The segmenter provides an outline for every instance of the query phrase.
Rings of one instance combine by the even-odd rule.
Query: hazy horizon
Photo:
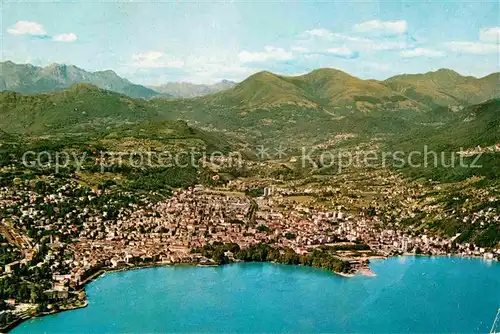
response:
[[[220,79],[220,80],[212,82],[204,83],[185,81],[167,81],[156,84],[147,84],[149,83],[141,84],[147,87],[156,87],[168,84],[180,84],[205,85],[212,85],[220,83],[224,81],[232,82],[237,84],[260,72],[270,72],[277,75],[284,76],[301,76],[316,70],[327,69],[332,69],[341,71],[341,69],[330,67],[314,68],[309,72],[299,73],[290,75],[281,73],[273,72],[263,69],[250,74],[241,80]],[[45,65],[36,65],[29,63],[17,63],[10,60],[5,60],[1,62],[11,62],[17,65],[30,65],[44,68],[49,67],[52,65],[57,65],[74,66],[82,70],[89,72],[100,72],[111,71],[135,84],[137,83],[124,76],[122,76],[113,69],[112,68],[102,69],[94,71],[68,63],[52,63]],[[463,76],[471,76],[475,78],[480,79],[499,72],[499,71],[489,73],[485,75],[481,76],[468,75],[450,68],[440,68],[426,72],[404,73],[399,73],[380,79],[359,77],[364,80],[378,80],[382,81],[398,75],[405,75],[424,74],[434,72],[441,70],[451,70]],[[348,74],[352,75],[352,73],[343,71]]]
[[[139,3],[9,2],[3,2],[2,41],[3,47],[1,60],[45,66],[55,62],[71,64],[90,71],[112,69],[119,75],[135,83],[146,85],[157,85],[169,82],[214,83],[222,80],[241,81],[254,73],[264,70],[284,75],[295,75],[309,72],[314,69],[326,67],[338,69],[363,79],[384,79],[399,74],[423,73],[443,68],[452,69],[461,74],[482,77],[499,70],[498,58],[500,29],[498,2],[472,2],[402,3],[378,1],[347,3],[307,3],[185,2]]]

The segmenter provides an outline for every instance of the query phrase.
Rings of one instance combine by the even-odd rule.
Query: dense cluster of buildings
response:
[[[4,265],[4,275],[13,271],[16,267],[28,264],[33,255],[40,251],[42,243],[46,245],[42,260],[35,265],[49,267],[53,275],[52,288],[46,291],[50,299],[68,298],[68,292],[80,286],[103,268],[119,268],[137,265],[183,263],[211,263],[193,250],[214,242],[236,243],[242,248],[263,242],[271,243],[277,247],[288,247],[300,254],[305,254],[318,245],[331,245],[339,242],[368,244],[372,254],[387,255],[419,252],[427,254],[448,254],[452,251],[459,254],[480,256],[492,259],[500,257],[500,249],[489,249],[453,243],[457,236],[450,238],[443,238],[424,233],[404,233],[402,229],[391,227],[375,212],[363,211],[357,214],[350,213],[341,205],[334,209],[323,205],[300,204],[293,200],[293,190],[280,187],[269,187],[263,197],[253,198],[235,192],[207,189],[200,186],[177,191],[168,199],[154,203],[146,200],[142,203],[131,202],[119,204],[99,201],[99,193],[81,187],[78,183],[68,183],[44,194],[21,188],[15,191],[7,188],[0,189],[0,207],[10,214],[1,221],[3,229],[7,229],[13,242],[20,247],[24,255],[24,259]],[[411,215],[411,205],[418,196],[418,189],[403,199],[405,205],[399,206],[396,213],[402,217]],[[463,217],[473,223],[481,217],[499,221],[499,215],[494,209],[488,209]],[[305,188],[300,193],[313,194],[315,188]],[[329,193],[335,193],[339,189],[328,187]],[[233,184],[234,187],[250,185]],[[395,194],[387,193],[388,199]]]
[[[473,156],[478,154],[487,153],[491,153],[500,152],[500,143],[497,143],[497,144],[489,146],[483,147],[479,146],[465,150],[460,151],[459,154],[463,156]]]

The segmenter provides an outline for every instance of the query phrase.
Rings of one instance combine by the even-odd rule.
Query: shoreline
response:
[[[114,273],[134,270],[147,269],[158,267],[174,267],[178,266],[195,267],[221,267],[225,265],[192,263],[168,263],[159,262],[155,263],[150,263],[142,265],[129,265],[117,268],[110,268],[104,267],[84,280],[75,292],[84,294],[84,299],[78,299],[82,304],[71,304],[59,309],[47,312],[40,313],[32,316],[25,316],[20,318],[0,329],[0,333],[7,333],[22,323],[28,320],[73,310],[84,308],[89,305],[84,289],[90,283],[108,273]],[[474,259],[479,259],[494,262],[500,262],[495,259],[488,259],[478,256],[469,256],[449,254],[428,255],[424,254],[416,254],[407,253],[399,255],[392,255],[388,256],[376,255],[364,258],[370,260],[385,260],[390,258],[403,257],[452,257]],[[345,278],[352,278],[357,276],[372,277],[377,277],[376,273],[372,271],[369,265],[357,268],[355,272],[347,273],[332,271],[335,274]],[[236,263],[253,263],[251,262],[233,262]],[[302,267],[302,265],[294,265],[292,266]],[[313,268],[322,268],[310,266]],[[263,263],[270,263],[268,262],[260,262]]]
[[[95,280],[108,273],[122,272],[125,271],[145,269],[157,267],[191,266],[208,267],[214,267],[220,265],[204,265],[197,263],[163,263],[160,262],[156,263],[150,263],[143,265],[136,265],[117,268],[110,268],[104,267],[85,279],[74,292],[81,295],[77,298],[78,302],[74,301],[63,306],[56,303],[53,305],[58,305],[60,308],[54,310],[43,312],[29,316],[28,315],[18,318],[11,323],[1,328],[0,329],[0,333],[7,333],[22,323],[28,320],[73,310],[85,308],[89,305],[85,291],[85,287],[90,283]],[[83,298],[82,300],[81,294],[83,294]]]

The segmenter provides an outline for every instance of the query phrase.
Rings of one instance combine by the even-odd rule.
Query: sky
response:
[[[111,69],[135,83],[155,85],[178,81],[198,83],[213,83],[224,79],[239,81],[258,71],[264,70],[287,75],[299,75],[321,67],[336,68],[364,79],[384,79],[400,73],[421,73],[448,67],[462,74],[480,77],[500,70],[500,9],[498,1],[393,1],[264,1],[188,1],[184,0],[127,2],[111,1],[15,1],[4,0],[1,5],[1,59],[41,66],[57,63],[72,64],[90,71]]]

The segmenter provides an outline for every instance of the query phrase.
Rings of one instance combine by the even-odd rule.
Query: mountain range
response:
[[[150,86],[148,87],[160,93],[170,95],[174,97],[187,98],[197,97],[202,96],[208,95],[233,88],[236,84],[235,82],[226,80],[222,80],[222,81],[211,85],[199,84],[195,84],[187,82],[170,82],[163,85],[155,86]]]
[[[0,62],[0,91],[8,90],[28,94],[58,91],[78,83],[90,83],[100,88],[120,93],[136,98],[144,98],[148,99],[161,94],[147,87],[131,83],[126,79],[120,77],[112,70],[89,72],[73,65],[57,64],[55,63],[46,67],[40,67],[29,64],[16,64],[10,61]]]
[[[73,65],[59,64],[55,63],[45,67],[40,67],[29,64],[17,64],[10,61],[0,62],[0,91],[12,91],[29,94],[36,93],[52,92],[66,88],[78,83],[90,83],[100,88],[123,94],[135,98],[142,98],[149,99],[155,97],[168,97],[189,98],[203,96],[215,93],[233,88],[237,83],[225,80],[212,85],[196,84],[185,82],[170,82],[163,85],[146,87],[141,85],[134,84],[127,80],[117,75],[114,71],[110,70],[90,72]]]
[[[283,142],[308,142],[325,139],[333,133],[344,132],[354,132],[369,136],[373,136],[382,133],[405,133],[419,124],[430,124],[449,121],[454,109],[500,97],[499,72],[481,78],[467,77],[446,69],[416,75],[398,76],[382,81],[360,79],[335,69],[319,69],[300,76],[284,76],[265,71],[254,74],[231,89],[202,97],[191,99],[156,99],[152,102],[161,110],[168,110],[165,117],[188,120],[199,126],[204,126],[223,131],[235,132],[258,141],[274,141],[278,139]]]
[[[481,78],[461,75],[453,70],[445,69],[419,74],[407,74],[399,75],[383,80],[364,80],[339,70],[328,68],[318,69],[300,76],[284,76],[265,71],[257,73],[238,84],[227,80],[211,85],[194,84],[186,82],[170,82],[163,85],[146,87],[134,84],[118,75],[112,70],[89,72],[73,65],[53,64],[46,67],[39,67],[28,64],[16,64],[10,61],[0,63],[0,91],[8,90],[23,93],[35,93],[52,92],[66,88],[76,83],[89,83],[101,88],[137,98],[167,97],[192,98],[208,96],[203,103],[234,106],[250,110],[261,108],[272,108],[285,105],[316,109],[321,108],[333,113],[344,113],[354,110],[365,111],[388,108],[421,109],[434,108],[438,106],[459,105],[482,102],[500,95],[500,73],[494,73]]]
[[[314,109],[321,108],[336,112],[343,112],[356,109],[362,111],[376,108],[380,109],[391,108],[427,109],[445,105],[461,105],[471,103],[478,103],[500,95],[499,81],[500,73],[494,73],[482,78],[463,76],[452,70],[442,69],[432,72],[421,74],[395,76],[383,81],[371,80],[363,80],[336,69],[322,68],[300,76],[286,76],[274,74],[270,72],[260,72],[253,75],[236,86],[231,90],[224,91],[209,97],[205,101],[209,103],[239,105],[247,109],[270,108],[286,105],[292,105]]]
[[[449,70],[440,70],[423,74],[399,76],[383,81],[363,80],[334,69],[319,69],[308,74],[294,77],[277,75],[269,72],[257,73],[230,89],[202,97],[137,99],[87,83],[79,83],[55,92],[36,94],[25,94],[9,91],[0,92],[0,145],[3,151],[16,144],[16,138],[28,142],[49,141],[50,145],[66,147],[77,140],[84,146],[90,141],[106,149],[125,151],[147,148],[176,152],[191,146],[228,151],[233,147],[260,145],[273,149],[284,146],[290,154],[304,148],[324,147],[332,142],[335,148],[384,147],[389,152],[420,151],[425,144],[432,150],[454,152],[474,149],[478,146],[491,148],[500,143],[500,95],[498,91],[498,72],[482,78],[465,77]],[[461,180],[478,175],[493,179],[498,178],[499,154],[485,154],[480,163],[487,167],[481,169],[461,168],[415,168],[404,171],[410,176],[446,180]],[[337,137],[349,138],[338,143]]]
[[[90,73],[70,65],[54,65],[44,68],[6,62],[2,64],[1,88],[20,92],[5,91],[0,93],[1,120],[0,129],[8,133],[45,134],[98,131],[123,124],[129,124],[152,120],[183,120],[196,127],[232,133],[248,141],[275,143],[279,140],[288,144],[304,144],[327,140],[332,134],[344,132],[355,133],[366,137],[390,134],[403,134],[418,129],[434,128],[457,121],[456,116],[467,106],[493,100],[490,110],[497,108],[500,95],[499,80],[500,73],[494,73],[482,78],[463,76],[451,70],[443,69],[422,74],[399,75],[382,81],[361,79],[335,69],[323,68],[298,76],[284,76],[265,71],[257,73],[237,84],[224,82],[209,89],[225,89],[212,94],[190,98],[164,98],[157,92],[142,86],[134,85],[110,71]],[[173,94],[198,94],[208,87],[185,84],[169,85]],[[134,99],[138,96],[155,98],[150,100]],[[95,82],[79,83],[70,87],[64,87],[72,82]],[[51,93],[33,94],[42,91]]]

